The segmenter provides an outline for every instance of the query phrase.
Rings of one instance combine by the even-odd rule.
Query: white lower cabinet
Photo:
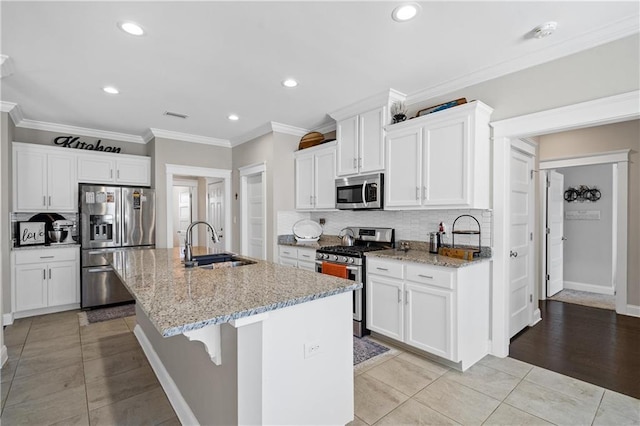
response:
[[[315,272],[315,249],[311,248],[296,247],[281,245],[279,248],[279,263],[282,265],[294,267]]]
[[[14,300],[12,310],[17,318],[68,309],[79,308],[80,298],[79,271],[79,247],[67,248],[41,249],[13,251],[13,275],[12,280]]]
[[[367,261],[367,326],[370,330],[443,358],[460,364],[461,369],[465,370],[486,355],[489,349],[489,296],[489,262],[480,262],[460,268],[451,268],[370,257]]]

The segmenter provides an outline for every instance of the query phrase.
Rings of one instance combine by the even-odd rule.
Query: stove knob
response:
[[[331,255],[332,260],[336,261],[338,260],[338,256],[337,255],[333,255],[332,257]]]
[[[350,263],[354,263],[354,258],[349,258],[348,261]]]
[[[325,259],[329,259],[330,256],[327,254],[323,254],[323,258]]]
[[[348,258],[345,256],[342,257],[342,262],[347,263],[349,258]]]

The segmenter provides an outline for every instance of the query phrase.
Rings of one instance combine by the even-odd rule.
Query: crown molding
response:
[[[202,136],[178,132],[171,131],[160,129],[150,128],[143,137],[147,143],[150,139],[149,134],[156,138],[163,138],[187,142],[216,146],[226,147],[228,148],[232,147],[230,140]]]
[[[317,132],[325,134],[331,132],[336,131],[337,126],[335,121],[328,123],[314,129],[313,130]]]
[[[21,122],[24,118],[22,111],[19,105],[11,102],[0,101],[0,111],[9,113],[9,115],[12,119],[15,126],[16,125]]]
[[[11,113],[12,110],[17,107],[17,104],[9,102],[4,101],[0,101],[0,112],[1,112]]]
[[[16,123],[16,127],[67,134],[79,135],[101,139],[106,139],[116,141],[144,144],[145,142],[142,137],[135,135],[86,128],[74,126],[37,121],[33,120],[23,119],[18,123]]]
[[[270,122],[272,131],[301,137],[309,133],[309,130],[302,128],[277,122]]]
[[[636,34],[640,31],[638,24],[640,16],[636,15],[624,19],[612,25],[600,28],[549,47],[531,53],[512,60],[496,64],[483,69],[410,94],[406,98],[407,104],[413,104],[440,96],[446,95],[455,91],[538,65],[548,62],[629,36]],[[535,39],[527,39],[526,42],[535,42]]]
[[[234,147],[270,133],[275,132],[290,134],[296,136],[303,136],[309,132],[309,130],[293,126],[275,122],[268,122],[236,138],[232,139],[231,146]]]
[[[390,89],[371,96],[335,111],[328,114],[335,120],[339,121],[369,110],[383,106],[388,106],[394,102],[406,100],[406,94],[390,88]]]

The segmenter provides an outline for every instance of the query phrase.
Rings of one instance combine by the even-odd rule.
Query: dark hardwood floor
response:
[[[556,301],[540,301],[542,321],[532,327],[527,328],[511,339],[510,357],[578,379],[640,399],[640,318],[620,315],[612,311]]]

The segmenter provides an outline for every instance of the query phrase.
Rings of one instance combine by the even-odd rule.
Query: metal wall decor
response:
[[[570,202],[586,202],[584,201],[594,202],[598,201],[601,197],[601,192],[596,187],[591,188],[585,185],[581,185],[576,188],[570,186],[564,193],[564,197],[565,201]]]

